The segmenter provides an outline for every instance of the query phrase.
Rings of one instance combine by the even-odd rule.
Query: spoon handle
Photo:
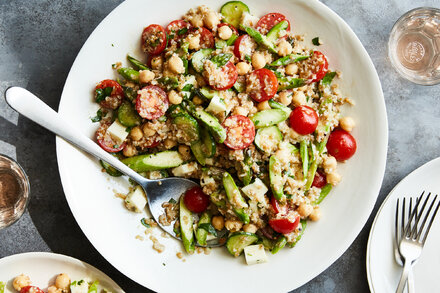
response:
[[[84,135],[78,130],[73,127],[59,114],[52,109],[32,93],[23,88],[17,87],[11,87],[6,90],[5,95],[6,101],[14,110],[38,124],[44,127],[59,136],[75,145],[92,155],[108,163],[135,181],[140,184],[147,180],[124,164],[116,158],[103,150],[94,142],[89,138]]]

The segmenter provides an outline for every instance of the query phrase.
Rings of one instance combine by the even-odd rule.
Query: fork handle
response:
[[[414,281],[414,277],[412,265],[411,265],[410,269],[408,273],[407,284],[407,292],[410,293],[415,293]]]
[[[401,277],[397,288],[396,293],[403,293],[408,277],[409,274],[411,270],[411,262],[405,260],[403,269]],[[408,289],[410,289],[409,283],[408,285]]]

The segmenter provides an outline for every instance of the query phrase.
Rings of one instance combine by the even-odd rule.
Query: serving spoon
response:
[[[172,177],[160,179],[148,179],[142,176],[133,170],[113,156],[106,152],[93,141],[72,126],[58,113],[52,109],[37,97],[26,89],[18,87],[11,87],[6,90],[5,95],[6,101],[11,108],[31,120],[40,125],[92,155],[108,163],[133,180],[141,186],[145,192],[149,208],[153,217],[160,227],[174,238],[181,240],[181,238],[177,237],[173,229],[173,225],[165,226],[160,223],[159,218],[164,212],[162,204],[173,199],[178,203],[181,196],[189,189],[199,185],[193,181],[184,178]],[[219,236],[208,241],[206,247],[212,247],[221,246],[225,241]]]

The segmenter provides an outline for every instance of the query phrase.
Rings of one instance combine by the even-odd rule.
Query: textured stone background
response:
[[[382,201],[395,184],[415,168],[438,156],[440,151],[440,141],[437,129],[440,124],[440,86],[425,87],[412,84],[400,78],[392,68],[387,58],[386,48],[389,32],[395,20],[406,11],[419,6],[439,6],[438,1],[380,0],[358,0],[346,1],[322,1],[339,14],[353,29],[368,51],[380,76],[386,100],[390,134],[387,167],[384,182],[374,211],[365,227],[345,254],[323,273],[294,292],[369,292],[365,264],[366,246],[370,227],[375,214]],[[53,108],[57,108],[65,79],[76,55],[87,37],[104,17],[122,1],[118,0],[71,1],[51,0],[30,1],[18,0],[14,1],[2,0],[0,4],[0,93],[10,85],[22,86],[41,96],[43,100]],[[124,276],[109,264],[94,248],[86,238],[73,218],[63,194],[57,168],[54,135],[16,114],[0,98],[0,152],[16,158],[29,175],[32,188],[32,198],[27,212],[16,224],[0,232],[0,257],[31,251],[51,251],[72,256],[94,265],[109,275],[128,292],[150,292]]]

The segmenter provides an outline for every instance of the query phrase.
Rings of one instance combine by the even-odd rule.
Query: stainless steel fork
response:
[[[433,222],[440,206],[440,201],[436,206],[434,211],[431,215],[431,211],[437,202],[437,194],[434,198],[429,206],[428,210],[424,213],[426,207],[429,201],[431,193],[428,194],[420,209],[419,210],[419,205],[422,201],[424,196],[424,191],[416,201],[416,203],[410,214],[410,216],[406,225],[402,221],[401,226],[401,235],[398,247],[404,261],[403,271],[396,292],[398,293],[402,293],[405,287],[406,282],[413,263],[420,257],[424,245]],[[428,226],[424,229],[427,222],[428,220]],[[422,221],[419,225],[419,223],[422,218]]]

